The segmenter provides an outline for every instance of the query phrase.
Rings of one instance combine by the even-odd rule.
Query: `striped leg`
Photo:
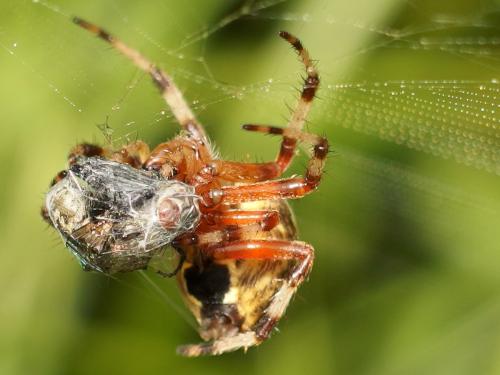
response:
[[[114,152],[110,155],[110,159],[121,163],[128,164],[135,168],[141,168],[149,157],[150,153],[149,146],[144,142],[138,140],[124,146],[116,152]]]
[[[303,86],[300,98],[292,114],[292,117],[288,123],[286,129],[291,131],[280,132],[282,131],[275,132],[273,131],[280,128],[267,126],[249,125],[244,125],[244,130],[254,131],[258,131],[270,134],[279,134],[283,137],[279,153],[275,162],[279,169],[279,174],[270,178],[275,178],[285,171],[292,161],[297,143],[300,139],[298,136],[301,132],[308,114],[312,106],[312,102],[320,83],[320,79],[307,50],[303,46],[299,39],[286,31],[281,31],[278,35],[291,44],[298,54],[306,70],[306,77]]]
[[[75,17],[72,21],[76,24],[92,33],[111,45],[117,50],[132,61],[137,67],[151,75],[154,82],[159,88],[164,99],[170,108],[173,114],[183,129],[187,131],[194,139],[206,143],[207,139],[205,132],[202,126],[196,119],[193,113],[184,98],[181,92],[174,83],[171,77],[165,72],[152,63],[137,51],[131,48],[104,30],[93,24],[82,19]]]
[[[281,131],[285,132],[296,132],[298,139],[304,139],[313,144],[313,152],[308,164],[305,177],[294,177],[280,180],[260,182],[249,184],[225,186],[218,189],[213,189],[206,192],[201,192],[205,205],[209,206],[214,206],[220,204],[236,204],[244,202],[266,200],[288,199],[299,198],[313,191],[319,184],[323,171],[329,148],[327,139],[316,135],[297,132],[288,128]]]
[[[240,240],[225,244],[219,244],[208,247],[201,250],[206,254],[211,256],[215,259],[221,260],[236,259],[256,259],[263,260],[270,259],[279,260],[294,259],[299,261],[298,265],[291,273],[287,281],[290,286],[296,288],[307,276],[312,266],[314,255],[314,251],[311,245],[300,241],[272,240]]]
[[[259,182],[269,180],[275,178],[280,175],[283,171],[279,161],[266,163],[240,163],[232,161],[218,160],[214,160],[210,165],[211,173],[218,178],[228,181],[239,182]],[[279,128],[274,126],[262,125],[252,125],[248,124],[243,127],[246,130],[258,132],[266,134],[280,135],[285,139],[293,139],[295,142],[300,141],[315,145],[319,147],[329,147],[325,139],[313,134],[304,133],[292,128]],[[317,157],[321,158],[320,149]]]
[[[299,39],[286,31],[281,31],[278,35],[291,44],[298,54],[305,66],[307,75],[301,95],[301,99],[298,104],[294,112],[292,119],[288,125],[299,129],[303,126],[304,120],[310,109],[312,100],[313,100],[320,82],[319,76],[314,66],[307,50],[303,46]]]
[[[285,284],[281,288],[274,296],[262,317],[255,326],[255,331],[259,343],[268,338],[277,323],[284,313],[291,299],[298,287],[309,274],[313,264],[314,256],[314,250],[312,246],[306,243],[298,241],[268,240],[243,240],[234,242],[222,247],[217,246],[205,250],[216,259],[259,259],[264,260],[268,259],[281,260],[292,259],[297,260],[297,264],[288,277]]]
[[[279,153],[274,162],[258,163],[243,163],[227,161],[216,161],[212,164],[217,172],[217,177],[227,181],[240,182],[254,182],[263,181],[279,177],[288,167],[293,159],[298,141],[304,140],[305,135],[302,130],[320,82],[319,76],[311,60],[308,52],[302,45],[299,39],[286,32],[282,32],[278,35],[290,43],[299,55],[305,67],[307,76],[305,80],[300,98],[293,112],[292,117],[285,129],[271,126],[247,124],[242,128],[249,131],[255,131],[269,134],[282,136],[282,141]]]
[[[191,233],[177,238],[173,243],[174,246],[188,246],[195,245],[201,248],[213,246],[213,244],[223,245],[240,240],[248,240],[254,238],[256,233],[264,231],[269,231],[276,227],[279,223],[279,215],[277,211],[235,211],[237,214],[232,217],[228,216],[221,218],[221,226],[211,230],[206,228],[197,229],[197,233]],[[208,229],[207,231],[203,231],[203,229]]]
[[[188,357],[196,357],[204,355],[216,355],[237,350],[241,348],[246,348],[257,345],[261,343],[253,330],[248,332],[241,333],[234,336],[222,338],[213,342],[187,345],[181,346],[177,348],[177,354]]]
[[[308,52],[303,46],[298,38],[285,31],[281,31],[278,35],[291,44],[298,54],[306,69],[306,76],[300,98],[293,112],[287,127],[296,131],[301,131],[303,127],[308,114],[312,106],[312,102],[315,96],[320,83],[320,79],[317,71],[313,64]],[[292,134],[288,135],[284,134],[279,155],[277,161],[283,171],[287,168],[293,158],[294,152],[296,146],[297,140]]]

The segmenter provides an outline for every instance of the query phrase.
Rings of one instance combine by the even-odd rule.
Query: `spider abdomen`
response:
[[[222,260],[210,258],[200,259],[199,252],[196,247],[187,247],[183,249],[187,256],[182,268],[177,277],[182,294],[187,305],[194,315],[200,325],[200,335],[206,340],[215,340],[232,335],[253,331],[260,322],[266,319],[266,311],[276,294],[285,284],[296,263],[296,260],[258,260],[254,259]],[[279,224],[269,231],[261,231],[254,234],[255,239],[266,240],[295,240],[297,232],[294,218],[290,207],[286,201],[262,201],[242,204],[231,208],[252,211],[278,211],[280,218]]]

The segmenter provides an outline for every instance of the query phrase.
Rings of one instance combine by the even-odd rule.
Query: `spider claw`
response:
[[[298,38],[286,31],[280,31],[279,34],[279,36],[288,42],[300,53],[303,49],[302,43],[301,42]]]

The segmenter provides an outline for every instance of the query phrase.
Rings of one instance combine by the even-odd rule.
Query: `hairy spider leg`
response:
[[[81,27],[94,34],[103,40],[108,43],[125,56],[132,61],[132,63],[152,77],[153,81],[158,87],[161,92],[162,96],[171,110],[174,116],[183,128],[195,139],[206,144],[208,139],[202,126],[197,120],[194,114],[185,100],[181,92],[170,76],[134,49],[128,46],[124,43],[101,28],[89,22],[77,17],[73,17],[73,22]]]
[[[234,336],[221,338],[215,341],[207,343],[194,344],[182,345],[177,348],[177,354],[188,357],[196,357],[204,355],[216,355],[237,350],[241,348],[248,348],[259,344],[260,342],[255,332],[249,330],[248,332],[240,333]]]
[[[272,129],[274,135],[280,133],[285,134],[292,133],[298,139],[303,140],[313,145],[313,151],[307,166],[305,177],[295,177],[272,181],[267,181],[240,185],[224,186],[218,189],[213,189],[206,192],[202,192],[204,203],[208,206],[215,206],[219,204],[235,204],[252,201],[266,200],[289,199],[299,198],[313,191],[319,184],[329,150],[329,145],[326,138],[316,135],[302,132],[289,128],[283,129],[272,127],[260,127],[251,130],[261,131],[260,130],[266,131]]]
[[[306,75],[299,100],[293,112],[290,120],[286,127],[300,132],[303,128],[307,117],[312,106],[312,102],[315,96],[320,83],[320,78],[307,49],[304,48],[300,40],[293,35],[285,31],[281,31],[278,35],[291,44],[298,54],[304,64],[306,71]],[[297,138],[295,138],[291,135],[284,135],[277,161],[283,173],[292,161],[297,142]]]
[[[279,215],[277,211],[268,211],[259,218],[252,218],[254,223],[242,224],[240,220],[229,220],[238,224],[231,224],[205,231],[197,229],[196,233],[191,233],[178,237],[173,243],[174,246],[191,246],[189,245],[206,246],[216,244],[220,245],[234,242],[240,240],[249,240],[255,237],[256,233],[269,231],[276,227],[279,223]],[[250,210],[243,215],[251,215],[255,216]],[[247,218],[241,221],[248,221]]]
[[[306,70],[306,74],[300,98],[292,114],[292,116],[286,128],[291,130],[287,132],[277,127],[269,126],[264,126],[249,124],[243,125],[243,129],[251,131],[258,131],[270,134],[278,134],[282,136],[282,141],[279,152],[274,162],[256,163],[248,163],[218,160],[212,163],[213,168],[218,178],[228,181],[237,182],[258,182],[276,178],[280,176],[288,167],[293,159],[298,141],[301,139],[300,135],[320,82],[319,76],[317,71],[313,64],[308,52],[303,46],[299,39],[287,32],[282,31],[279,35],[284,39],[290,43],[297,52]]]
[[[292,270],[288,279],[290,286],[295,287],[303,281],[307,276],[312,264],[314,256],[314,250],[311,245],[301,241],[271,240],[239,240],[223,245],[217,244],[201,249],[205,254],[219,260],[237,259],[280,260],[291,259],[300,261],[297,267]]]
[[[207,138],[203,128],[198,122],[178,89],[169,75],[148,60],[137,51],[131,48],[101,28],[85,20],[75,17],[73,22],[109,43],[116,49],[131,60],[134,64],[144,71],[149,73],[161,91],[162,95],[180,124],[186,130],[196,139],[206,144]],[[279,177],[288,166],[293,158],[297,142],[295,138],[285,135],[283,138],[279,154],[274,162],[262,163],[247,163],[216,161],[213,164],[216,171],[222,171],[219,178],[229,181],[250,182],[257,182]],[[299,55],[306,69],[307,76],[305,80],[300,99],[293,113],[288,126],[297,129],[302,129],[304,123],[319,85],[319,77],[307,50],[303,46],[299,39],[286,32],[280,32],[280,36],[291,44]]]
[[[265,312],[252,331],[239,334],[235,336],[216,340],[209,343],[180,346],[177,351],[180,355],[189,356],[212,355],[257,345],[267,339],[283,314],[297,288],[308,275],[312,267],[314,256],[314,250],[312,246],[306,243],[298,241],[266,240],[240,240],[222,246],[218,244],[201,249],[205,254],[219,260],[237,259],[270,260],[296,260],[297,264],[291,271],[285,283],[274,296]]]

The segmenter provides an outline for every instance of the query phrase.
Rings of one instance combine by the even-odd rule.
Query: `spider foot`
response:
[[[180,355],[188,357],[196,357],[204,355],[219,355],[228,352],[234,351],[244,347],[245,350],[249,347],[258,345],[260,342],[253,331],[238,334],[234,336],[222,338],[208,343],[191,344],[178,347],[176,352]]]

